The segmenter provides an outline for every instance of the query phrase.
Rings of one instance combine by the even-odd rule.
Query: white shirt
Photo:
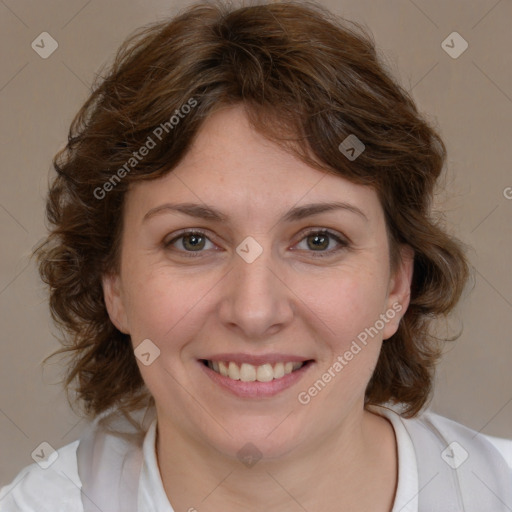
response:
[[[43,469],[35,463],[23,469],[10,484],[0,489],[0,512],[83,512],[81,496],[81,484],[78,472],[76,452],[79,442],[78,440],[57,450],[58,458],[49,468]],[[382,407],[376,407],[371,410],[389,419],[395,431],[398,449],[398,485],[392,512],[418,512],[418,470],[415,452],[411,439],[403,422],[415,420],[406,420],[392,410]],[[138,512],[174,512],[165,492],[158,466],[155,447],[156,433],[156,418],[151,424],[145,436],[143,444],[143,464],[139,482],[138,501]],[[512,440],[483,436],[499,450],[512,470]],[[191,509],[196,505],[200,508],[199,504],[191,503]]]

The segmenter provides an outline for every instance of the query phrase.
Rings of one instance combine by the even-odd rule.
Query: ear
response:
[[[120,276],[116,274],[105,274],[102,278],[102,284],[105,303],[110,319],[117,329],[125,334],[130,334],[128,324],[125,308],[122,295]]]
[[[387,320],[383,332],[383,339],[385,340],[391,337],[398,329],[400,321],[409,306],[414,265],[414,251],[409,245],[402,245],[400,248],[400,256],[398,264],[390,279],[386,304],[387,308],[384,314]]]

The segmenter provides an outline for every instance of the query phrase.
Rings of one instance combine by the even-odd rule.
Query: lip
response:
[[[197,361],[200,367],[211,380],[222,388],[234,395],[241,398],[270,398],[280,393],[296,384],[314,364],[314,360],[309,359],[289,359],[285,360],[295,362],[305,362],[305,364],[299,369],[278,379],[275,379],[269,382],[261,382],[257,381],[249,382],[243,382],[239,380],[234,380],[224,376],[216,372],[203,363],[204,359]],[[236,361],[236,359],[210,359],[212,360]],[[267,359],[260,364],[271,361]],[[285,359],[279,359],[275,362],[283,361]],[[243,362],[249,362],[246,357]]]

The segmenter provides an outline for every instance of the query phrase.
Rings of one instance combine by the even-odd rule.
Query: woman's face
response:
[[[362,417],[365,389],[375,367],[383,339],[391,337],[408,304],[411,272],[410,258],[391,276],[384,215],[375,191],[311,168],[249,128],[242,106],[217,111],[203,125],[194,144],[179,166],[165,177],[135,185],[126,196],[120,274],[104,278],[105,296],[110,316],[120,330],[130,334],[142,376],[156,402],[158,420],[190,440],[234,456],[249,441],[268,457],[280,456],[296,448],[311,449],[338,430],[350,418]],[[290,374],[290,365],[307,362]],[[228,367],[228,376],[221,375],[223,361]],[[340,207],[323,208],[337,202]],[[213,361],[213,369],[203,363]]]

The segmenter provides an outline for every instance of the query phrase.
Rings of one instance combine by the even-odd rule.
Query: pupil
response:
[[[326,248],[328,245],[328,240],[327,236],[318,234],[310,237],[310,239],[312,238],[313,239],[313,243],[312,247],[315,248]]]
[[[198,234],[199,235],[191,234],[193,235],[189,235],[184,238],[184,245],[186,248],[190,248],[194,250],[200,249],[203,248],[204,244],[204,239],[202,235]]]

